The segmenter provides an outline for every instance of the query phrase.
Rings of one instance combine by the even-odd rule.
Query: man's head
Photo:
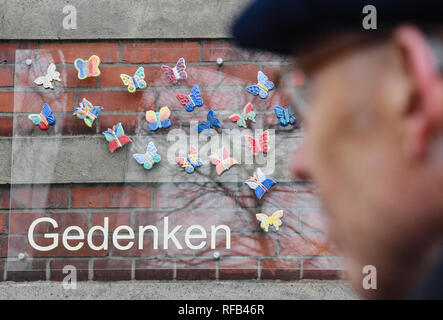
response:
[[[317,43],[309,49],[297,53],[297,62],[309,80],[309,107],[304,116],[305,140],[293,158],[292,169],[297,176],[313,180],[319,188],[325,210],[329,214],[330,237],[343,256],[348,275],[355,289],[366,297],[401,297],[407,295],[427,269],[439,246],[443,232],[443,75],[439,73],[440,66],[436,48],[425,33],[413,25],[400,24],[373,36],[368,31],[341,33]],[[364,265],[374,265],[377,270],[377,290],[362,289],[363,269]]]

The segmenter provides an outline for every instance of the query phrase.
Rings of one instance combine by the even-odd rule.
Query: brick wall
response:
[[[181,280],[232,279],[282,280],[343,278],[343,269],[340,260],[326,245],[324,236],[325,222],[314,188],[306,182],[279,182],[263,200],[257,201],[247,186],[239,182],[147,183],[74,183],[64,183],[24,185],[0,185],[0,280],[59,280],[63,278],[61,269],[68,264],[77,266],[80,280],[176,279]],[[247,102],[252,102],[258,114],[254,128],[276,128],[277,139],[284,139],[286,134],[301,134],[299,127],[281,128],[271,110],[275,104],[288,105],[278,89],[271,93],[270,98],[262,100],[245,92],[243,87],[254,82],[258,70],[263,70],[274,82],[289,63],[283,58],[261,53],[250,53],[231,47],[227,41],[153,42],[122,42],[69,43],[61,42],[0,42],[0,138],[43,136],[100,136],[103,130],[120,121],[129,135],[150,135],[144,117],[145,110],[156,110],[167,104],[172,111],[173,128],[189,129],[189,120],[204,120],[206,112],[187,113],[174,97],[177,92],[187,93],[192,85],[198,83],[202,90],[206,109],[213,108],[226,127],[235,127],[227,118],[233,111],[240,111]],[[185,227],[197,222],[208,229],[211,224],[228,224],[232,231],[232,250],[217,249],[222,258],[214,259],[213,252],[208,246],[199,251],[153,250],[148,236],[143,250],[119,251],[110,244],[109,250],[97,252],[85,246],[80,251],[70,252],[60,247],[48,252],[34,251],[28,242],[26,233],[32,220],[43,216],[55,218],[62,232],[67,226],[77,225],[86,230],[94,225],[102,224],[105,216],[110,218],[110,233],[118,225],[128,225],[135,228],[139,225],[156,224],[165,217]],[[47,57],[53,59],[64,80],[62,90],[45,90],[34,85],[31,75],[43,73],[49,61]],[[86,58],[95,53],[102,59],[100,78],[79,81],[72,63],[78,57]],[[177,87],[169,86],[159,67],[162,63],[175,63],[180,56],[185,56],[189,78]],[[73,109],[83,97],[105,108],[92,128],[86,127],[83,122],[72,116]],[[50,104],[57,118],[57,125],[46,132],[39,131],[27,118],[28,112],[39,112],[44,101]],[[131,96],[122,85],[119,73],[133,74],[139,65],[144,65],[149,88]],[[280,232],[262,233],[255,218],[255,212],[271,213],[279,208],[283,209],[285,214]],[[53,230],[40,228],[38,242],[44,243],[43,233]],[[215,62],[218,57],[225,61],[220,68]],[[25,253],[25,260],[17,260],[18,253]],[[33,59],[31,67],[24,64],[25,59]]]

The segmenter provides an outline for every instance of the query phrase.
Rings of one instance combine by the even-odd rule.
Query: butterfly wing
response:
[[[78,78],[81,80],[85,79],[88,75],[87,70],[88,72],[87,68],[85,69],[86,62],[83,60],[79,58],[77,58],[74,62],[74,66],[78,72]]]
[[[243,110],[243,113],[246,115],[250,113],[252,110],[253,112],[254,107],[253,107],[252,103],[247,103],[249,104],[246,104]]]
[[[55,116],[54,116],[52,111],[50,107],[47,103],[45,103],[42,108],[41,114],[42,113],[43,117],[44,116],[47,121],[49,125],[54,125],[56,121]]]
[[[200,107],[201,106],[205,103],[204,102],[201,96],[201,92],[198,85],[194,85],[192,89],[191,88],[190,96],[194,102],[196,106]]]
[[[34,80],[34,83],[38,85],[43,85],[44,88],[53,88],[53,86],[51,82],[47,76],[41,76]]]
[[[265,91],[263,90],[258,86],[256,85],[250,85],[252,86],[248,86],[244,89],[248,92],[254,95],[259,95],[260,91]]]
[[[88,68],[87,72],[87,76],[96,77],[100,75],[101,73],[99,69],[100,62],[101,62],[99,57],[95,55],[93,55],[88,59],[87,68]]]
[[[124,84],[128,86],[128,90],[131,94],[132,93],[136,91],[136,88],[132,80],[132,79],[133,78],[126,74],[120,74],[120,77]]]
[[[111,130],[112,129],[109,129],[101,133],[105,134],[104,135],[107,141],[110,142],[114,140],[115,138]]]
[[[185,71],[186,69],[185,59],[182,56],[177,62],[175,67],[180,78],[181,79],[187,79],[187,72]]]
[[[248,145],[251,150],[252,154],[255,156],[259,154],[260,153],[260,149],[258,140],[253,138],[253,137],[249,135],[245,135],[245,139]]]
[[[267,153],[269,150],[269,130],[267,130],[263,132],[261,136],[260,136],[258,141],[259,147],[263,153]]]
[[[124,130],[121,124],[122,123],[118,123],[115,125],[115,129],[114,129],[116,133],[117,137],[125,136],[124,135]]]
[[[169,82],[173,84],[176,84],[177,82],[177,80],[175,76],[174,72],[172,68],[166,65],[162,65],[161,68],[163,72],[166,76],[167,77]]]
[[[133,154],[133,158],[140,164],[143,164],[148,161],[147,160],[145,156],[143,155],[145,154]]]
[[[159,128],[157,120],[157,115],[155,111],[149,110],[150,111],[146,111],[146,119],[149,125],[149,129],[152,131],[156,131]]]
[[[207,119],[210,124],[211,127],[214,127],[221,128],[220,120],[219,119],[215,117],[215,113],[212,109],[208,111],[207,118]]]
[[[145,79],[144,67],[143,69],[143,67],[139,67],[135,73],[135,76],[141,79]]]
[[[182,94],[177,94],[176,97],[178,100],[182,105],[186,105],[192,101],[190,99],[189,96]]]
[[[286,117],[285,109],[280,106],[276,105],[275,107],[274,105],[274,111],[279,121],[282,126],[287,126],[289,122],[289,121]]]
[[[39,125],[42,120],[39,114],[30,114],[29,116],[28,114],[28,119],[32,121],[35,125]]]
[[[264,87],[268,90],[272,90],[274,88],[274,84],[271,80],[270,82],[268,78],[262,71],[259,71],[257,75],[257,77],[258,83]]]
[[[100,106],[93,106],[90,112],[96,116],[98,116],[99,112],[104,108]]]
[[[260,168],[257,168],[256,172],[256,176],[257,176],[259,182],[261,183],[266,179],[266,175],[264,174]]]
[[[199,123],[196,128],[196,129],[198,133],[202,133],[200,132],[207,130],[211,128],[211,125],[209,121],[205,121],[207,122]]]
[[[145,77],[144,69],[143,67],[139,67],[136,72],[134,76],[134,77],[136,80],[139,88],[141,89],[145,89],[147,86],[147,84],[145,80],[144,81]]]
[[[53,63],[51,63],[48,68],[47,73],[47,77],[49,77],[50,81],[54,80],[59,81],[61,81],[60,77],[60,73],[56,71],[56,65]]]
[[[260,227],[266,232],[268,232],[269,228],[269,217],[265,214],[259,213],[261,214],[256,214],[256,219],[261,222]]]
[[[275,212],[271,217],[273,220],[273,225],[277,231],[282,224],[281,218],[283,217],[283,210],[279,210]]]
[[[167,107],[162,107],[159,112],[160,117],[160,121],[164,121],[168,119],[169,119],[169,118],[171,114],[171,112],[169,108]]]

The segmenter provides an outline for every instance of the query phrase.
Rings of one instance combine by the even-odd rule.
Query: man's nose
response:
[[[292,153],[291,158],[290,164],[289,168],[292,175],[296,178],[303,180],[310,180],[311,176],[310,169],[306,160],[306,148],[304,144],[302,144]]]

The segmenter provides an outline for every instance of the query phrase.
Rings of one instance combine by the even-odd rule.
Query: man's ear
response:
[[[443,129],[443,83],[438,71],[437,61],[433,54],[430,44],[426,37],[420,30],[413,26],[406,25],[398,27],[394,32],[392,39],[395,47],[400,51],[404,64],[405,71],[411,79],[413,87],[413,91],[409,99],[409,104],[405,107],[404,114],[406,121],[406,136],[405,147],[408,154],[414,158],[419,159],[424,159],[428,155],[434,138],[442,132],[438,131]]]

